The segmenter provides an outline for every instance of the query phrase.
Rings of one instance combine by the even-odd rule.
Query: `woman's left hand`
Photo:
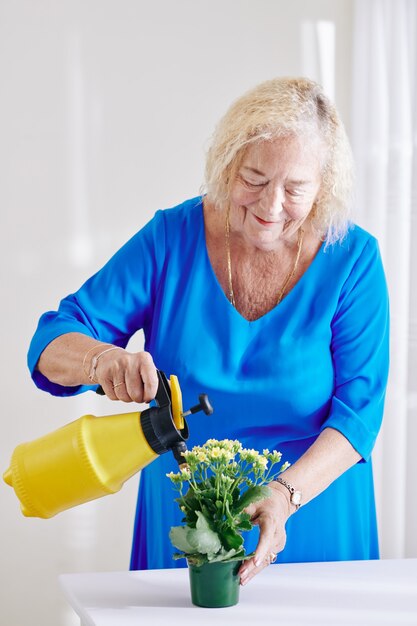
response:
[[[277,553],[284,549],[286,541],[286,537],[285,524],[291,513],[289,500],[278,483],[272,483],[268,486],[272,492],[271,496],[268,498],[250,505],[245,511],[251,516],[251,522],[260,526],[260,538],[254,556],[250,559],[244,562],[240,568],[238,573],[241,585],[245,585],[257,574],[270,564],[275,561]]]

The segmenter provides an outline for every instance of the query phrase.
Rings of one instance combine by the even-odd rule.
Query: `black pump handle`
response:
[[[214,410],[212,406],[209,401],[207,394],[201,394],[200,393],[199,398],[200,403],[190,408],[189,411],[192,415],[193,414],[201,410],[207,415],[211,415],[212,414]]]

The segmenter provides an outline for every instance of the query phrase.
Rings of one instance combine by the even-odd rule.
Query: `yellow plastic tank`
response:
[[[188,438],[188,425],[183,416],[202,410],[207,414],[211,414],[213,410],[205,394],[199,395],[200,403],[183,414],[181,390],[176,376],[171,376],[169,382],[163,372],[158,371],[159,384],[154,406],[148,408],[143,411],[99,417],[86,415],[51,433],[30,442],[19,445],[13,452],[9,469],[3,474],[4,481],[13,488],[20,501],[23,514],[29,517],[49,518],[64,510],[120,490],[124,482],[160,455],[170,450],[180,466],[185,463],[182,454],[186,449],[185,442]]]
[[[125,413],[100,417],[86,415],[49,434],[18,446],[13,453],[9,468],[3,475],[5,482],[13,488],[19,500],[23,516],[49,518],[67,509],[118,491],[128,479],[160,455],[171,450],[180,467],[185,462],[182,454],[187,448],[185,442],[188,438],[188,426],[184,416],[202,410],[209,416],[213,411],[205,393],[199,396],[200,403],[183,414],[181,390],[176,376],[171,376],[169,382],[164,373],[158,370],[159,383],[154,405],[141,412]]]
[[[13,487],[21,503],[22,513],[26,516],[49,518],[64,510],[99,497],[119,491],[124,482],[156,458],[158,454],[152,449],[144,438],[140,426],[140,412],[99,417],[86,415],[67,425],[47,435],[28,443],[23,443],[15,449],[11,459],[10,468],[4,473],[4,480]]]

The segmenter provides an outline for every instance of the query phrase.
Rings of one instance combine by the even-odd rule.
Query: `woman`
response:
[[[57,395],[75,394],[101,385],[110,400],[148,402],[156,395],[156,367],[179,377],[186,406],[204,389],[215,407],[214,417],[190,419],[191,447],[210,438],[237,438],[247,447],[277,449],[293,464],[282,476],[283,482],[273,482],[271,498],[251,506],[249,512],[260,528],[260,536],[248,539],[247,550],[257,549],[254,557],[239,570],[243,585],[276,557],[283,562],[379,558],[370,454],[382,419],[388,364],[388,309],[386,285],[377,244],[373,237],[348,221],[352,171],[349,145],[338,114],[316,83],[305,79],[275,79],[260,85],[235,102],[218,126],[207,158],[205,195],[158,213],[94,276],[61,303],[58,311],[43,315],[29,351],[29,365],[37,386]],[[166,472],[176,469],[172,455],[162,456],[141,473],[131,565],[133,569],[182,566],[171,560],[172,549],[168,537],[169,528],[181,521]],[[124,348],[137,329],[145,330],[145,352],[131,353]]]

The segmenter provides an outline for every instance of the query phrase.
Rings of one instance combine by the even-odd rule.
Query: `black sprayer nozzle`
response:
[[[187,462],[185,460],[182,454],[183,452],[187,451],[187,447],[184,441],[179,441],[171,447],[174,457],[180,467]]]

